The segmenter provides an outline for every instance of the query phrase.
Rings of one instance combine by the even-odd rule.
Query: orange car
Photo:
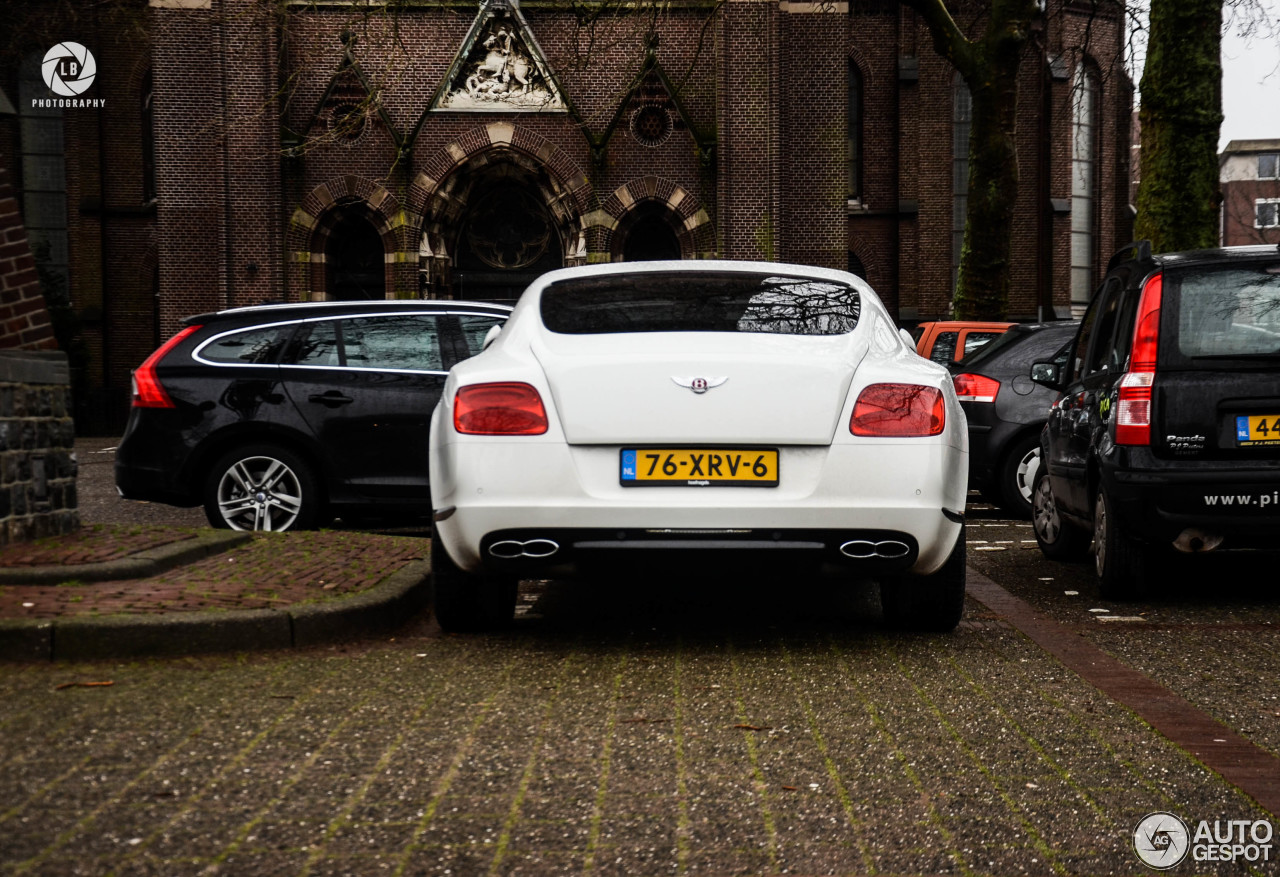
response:
[[[922,323],[914,332],[917,354],[944,365],[953,360],[958,361],[1017,324],[1010,322],[937,321]]]

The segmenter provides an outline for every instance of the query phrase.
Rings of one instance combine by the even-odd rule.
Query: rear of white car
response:
[[[646,560],[679,565],[716,558],[779,558],[815,571],[880,579],[887,616],[904,624],[949,630],[958,621],[963,601],[963,530],[968,433],[946,370],[915,355],[866,283],[846,273],[787,265],[719,262],[671,262],[610,265],[551,272],[530,287],[492,347],[452,371],[432,422],[431,459],[437,614],[445,627],[474,628],[510,619],[518,578],[560,576]]]

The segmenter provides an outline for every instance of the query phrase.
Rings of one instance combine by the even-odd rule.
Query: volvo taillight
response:
[[[985,376],[967,373],[954,376],[953,383],[956,394],[959,401],[978,402],[994,402],[1000,388],[1000,381]]]
[[[149,356],[133,374],[132,383],[132,406],[142,408],[175,408],[176,406],[159,380],[155,368],[170,351],[187,337],[201,328],[200,326],[188,326],[172,337]]]
[[[1115,438],[1117,445],[1145,446],[1150,444],[1152,395],[1156,370],[1162,297],[1162,274],[1156,274],[1144,286],[1139,302],[1130,357],[1129,370],[1121,379],[1118,385]]]
[[[879,437],[914,437],[940,435],[945,427],[945,406],[942,393],[938,388],[911,384],[882,383],[870,385],[862,390],[855,404],[849,427],[852,435]]]
[[[548,421],[540,395],[532,385],[520,382],[504,382],[464,386],[458,390],[454,403],[454,426],[458,433],[476,435],[539,435],[548,431]]]

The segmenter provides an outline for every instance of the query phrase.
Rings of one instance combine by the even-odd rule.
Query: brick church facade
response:
[[[846,268],[865,276],[904,325],[948,316],[967,184],[968,95],[915,14],[888,0],[813,3],[784,0],[684,0],[655,8],[525,1],[359,4],[305,0],[125,0],[60,22],[32,4],[0,67],[0,155],[14,172],[34,244],[47,240],[44,276],[68,305],[66,333],[76,339],[81,422],[112,430],[121,425],[131,370],[189,314],[264,301],[375,297],[513,298],[530,278],[553,267],[637,258],[767,259]],[[1109,254],[1129,239],[1128,169],[1132,88],[1121,69],[1123,10],[1052,0],[1027,45],[1019,86],[1019,186],[1010,319],[1065,316],[1087,296]],[[41,60],[59,40],[77,40],[94,54],[97,78],[82,96],[105,101],[98,107],[42,105]]]

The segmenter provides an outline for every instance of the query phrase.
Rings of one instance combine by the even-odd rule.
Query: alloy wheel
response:
[[[1060,535],[1062,526],[1048,478],[1042,478],[1036,485],[1032,496],[1033,524],[1036,532],[1045,543],[1052,544],[1056,542]]]
[[[1032,502],[1035,475],[1038,468],[1041,453],[1038,445],[1026,453],[1019,461],[1015,470],[1015,482],[1019,492],[1027,503]]]
[[[270,456],[254,456],[241,459],[229,466],[220,479],[217,491],[218,510],[229,528],[237,530],[278,531],[290,529],[297,520],[303,505],[302,488],[297,474],[283,462]]]

